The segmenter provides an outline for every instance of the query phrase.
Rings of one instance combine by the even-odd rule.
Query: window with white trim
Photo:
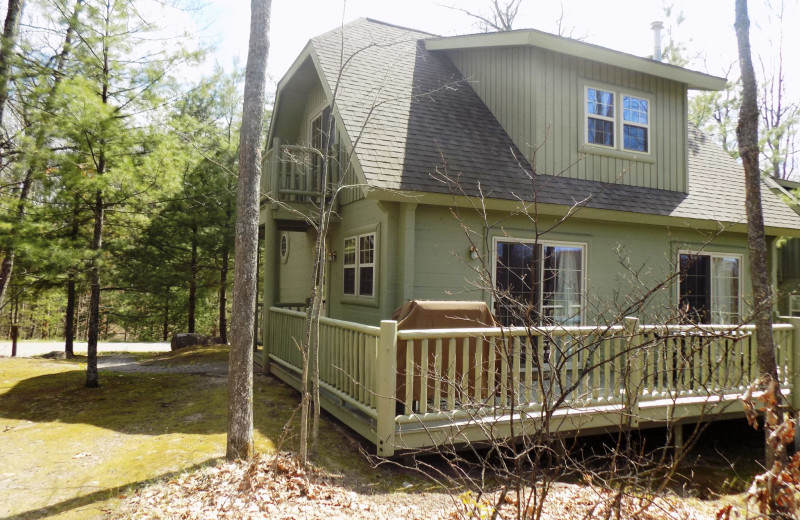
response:
[[[343,295],[370,298],[374,297],[375,285],[375,266],[376,244],[375,240],[376,234],[373,232],[344,238],[343,275]]]
[[[651,102],[643,97],[596,87],[588,86],[585,89],[585,104],[586,122],[585,129],[586,143],[593,145],[630,152],[641,153],[650,153],[650,118]],[[622,131],[622,137],[618,139],[618,129],[621,125]],[[621,101],[621,110],[618,109]]]
[[[496,315],[504,325],[543,324],[581,325],[583,319],[583,291],[585,284],[585,244],[495,239],[494,275],[496,292],[494,306]]]
[[[790,304],[789,315],[793,317],[800,317],[800,295],[790,295],[789,300]]]
[[[679,308],[690,322],[703,324],[735,324],[740,322],[741,277],[741,255],[713,253],[680,252],[678,265],[679,273]]]

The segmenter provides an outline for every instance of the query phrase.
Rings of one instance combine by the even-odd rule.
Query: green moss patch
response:
[[[85,367],[80,361],[2,358],[0,366],[0,518],[17,515],[21,518],[89,518],[101,516],[133,487],[217,462],[225,453],[227,410],[227,378],[195,374],[155,373],[119,373],[100,371],[100,389],[84,389]],[[403,481],[415,480],[415,476],[394,470],[374,470],[360,453],[360,442],[340,425],[324,419],[320,429],[319,464],[327,471],[379,493],[400,488]],[[285,450],[296,450],[299,415],[296,411],[299,401],[296,391],[270,377],[256,376],[254,388],[254,422],[256,451],[272,452],[279,446]],[[227,347],[206,347],[155,356],[147,364],[207,363],[227,355]]]

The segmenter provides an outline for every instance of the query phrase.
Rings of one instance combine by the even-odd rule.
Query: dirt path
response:
[[[223,376],[228,374],[228,366],[226,362],[195,363],[179,364],[155,364],[150,360],[146,360],[142,361],[135,356],[124,354],[98,356],[98,370],[131,373],[150,373],[167,374],[171,373],[180,374],[202,374]]]

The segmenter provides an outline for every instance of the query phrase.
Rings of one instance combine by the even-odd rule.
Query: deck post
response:
[[[272,200],[277,199],[279,194],[278,172],[280,167],[281,142],[280,138],[274,138],[273,143],[272,153],[269,159],[269,167],[266,173],[268,177],[267,192],[262,194],[262,205],[260,210],[264,212],[264,246],[263,269],[262,320],[262,343],[263,347],[262,360],[262,371],[266,374],[270,374],[270,364],[269,360],[270,346],[270,307],[274,306],[277,301],[278,261],[278,241],[277,224],[275,220]]]
[[[385,457],[393,456],[395,449],[395,425],[396,407],[395,403],[397,362],[397,321],[383,320],[380,326],[380,335],[378,347],[376,369],[376,398],[377,419],[376,430],[378,442],[377,449],[377,455]]]
[[[628,378],[625,382],[625,400],[628,417],[628,425],[631,427],[638,427],[639,421],[638,405],[639,399],[639,394],[643,389],[644,385],[643,376],[643,360],[644,354],[641,349],[642,337],[639,326],[639,319],[635,317],[624,317],[624,325],[628,338],[627,371]]]
[[[789,361],[790,379],[792,383],[791,396],[791,401],[792,407],[796,410],[800,410],[800,318],[796,317],[788,317],[784,319],[793,326],[791,346],[787,352]]]

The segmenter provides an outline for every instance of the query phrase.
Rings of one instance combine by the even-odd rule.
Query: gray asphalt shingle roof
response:
[[[538,202],[570,206],[592,194],[586,207],[731,223],[745,223],[744,178],[741,167],[720,148],[695,128],[689,131],[689,193],[683,193],[545,175],[530,175],[530,165],[494,116],[445,55],[426,51],[419,41],[431,35],[361,18],[341,28],[311,39],[328,86],[333,91],[342,121],[350,138],[357,138],[356,154],[368,185],[372,187],[417,192],[452,193],[453,182],[443,182],[443,173],[458,181],[458,189],[472,195],[479,189],[488,198],[530,200],[534,191]],[[800,229],[800,217],[765,187],[763,194],[765,225],[769,227]]]

